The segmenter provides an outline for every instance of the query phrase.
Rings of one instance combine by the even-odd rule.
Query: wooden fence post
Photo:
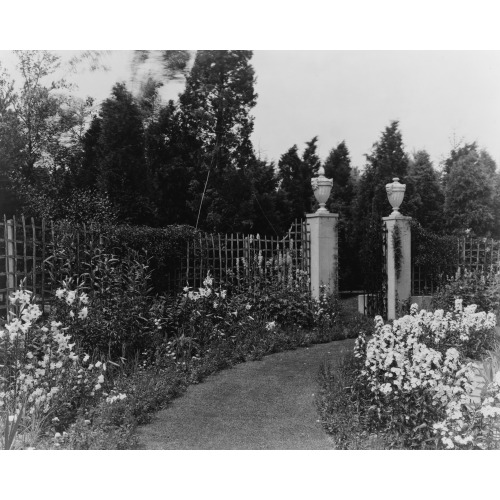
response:
[[[13,220],[9,219],[7,222],[7,231],[6,252],[6,256],[8,264],[7,285],[12,292],[15,288],[15,271],[14,242],[14,233]]]
[[[11,219],[5,221],[6,235],[5,248],[6,280],[6,306],[7,318],[9,318],[9,312],[11,311],[10,294],[15,291],[16,283],[15,267],[16,263],[15,260],[14,221]]]

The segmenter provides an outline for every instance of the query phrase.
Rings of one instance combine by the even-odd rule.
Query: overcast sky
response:
[[[254,144],[257,152],[267,159],[276,161],[294,143],[302,150],[305,142],[318,135],[318,153],[323,160],[331,148],[344,139],[350,151],[354,166],[363,167],[367,153],[391,120],[399,120],[408,153],[425,147],[436,165],[449,151],[454,140],[476,141],[487,150],[500,165],[500,51],[273,51],[257,50],[252,59],[256,77],[257,104],[253,111],[255,117]],[[131,51],[113,51],[105,56],[104,61],[111,69],[107,72],[90,73],[85,72],[74,77],[81,95],[91,95],[99,101],[109,96],[112,85],[117,81],[130,81]],[[182,89],[182,84],[169,82],[164,91],[165,97],[175,98]],[[9,52],[0,51],[0,59],[9,70],[13,70],[13,58]],[[70,51],[60,52],[67,59]]]

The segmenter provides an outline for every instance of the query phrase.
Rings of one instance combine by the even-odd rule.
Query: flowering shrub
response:
[[[358,387],[366,389],[371,405],[368,410],[368,417],[374,426],[381,426],[389,431],[395,431],[404,436],[410,447],[433,441],[435,434],[430,424],[455,417],[459,409],[471,404],[471,396],[474,389],[475,372],[471,362],[465,362],[464,354],[475,354],[492,342],[494,336],[495,316],[484,312],[476,313],[473,305],[462,309],[461,300],[456,300],[455,313],[445,313],[441,310],[431,313],[423,310],[419,312],[416,304],[411,307],[411,314],[394,321],[393,325],[385,324],[380,316],[376,317],[374,337],[368,341],[362,335],[356,340],[355,356],[364,362],[357,381]],[[469,442],[469,437],[457,434],[458,438]],[[462,419],[456,418],[457,426],[463,423]]]
[[[320,295],[318,300],[313,302],[313,317],[315,325],[321,325],[330,326],[336,322],[339,316],[339,306],[337,297],[330,293],[327,287],[321,284],[320,289]]]
[[[173,359],[192,357],[196,359],[206,346],[215,341],[234,338],[233,330],[244,327],[255,328],[257,324],[262,324],[266,331],[270,331],[278,326],[283,327],[288,325],[301,326],[331,325],[336,321],[338,314],[338,303],[323,289],[319,301],[312,300],[308,289],[304,289],[294,281],[295,284],[288,288],[282,284],[278,289],[279,293],[274,290],[254,288],[246,292],[229,292],[221,286],[216,287],[213,279],[209,273],[200,288],[196,291],[186,286],[182,295],[165,307],[165,316],[160,322],[166,334],[165,354]]]
[[[101,354],[113,359],[123,356],[130,357],[157,343],[161,328],[161,319],[163,315],[161,301],[149,296],[149,285],[151,276],[147,257],[136,252],[130,252],[127,258],[117,259],[114,255],[105,253],[98,248],[94,248],[88,273],[83,273],[75,278],[67,278],[62,281],[66,287],[71,287],[75,283],[76,290],[65,292],[64,300],[56,302],[51,312],[52,317],[69,322],[71,335],[83,349]],[[71,300],[75,293],[84,298],[90,309],[83,308],[77,313]],[[74,276],[73,268],[70,262],[64,276]]]
[[[458,448],[463,449],[500,449],[500,371],[498,371],[492,382],[486,384],[483,389],[479,403],[472,404],[462,393],[452,394],[446,405],[444,418],[433,425],[434,432],[439,438],[441,443],[448,449]]]
[[[9,297],[15,312],[0,333],[1,372],[0,387],[0,411],[2,415],[3,437],[3,447],[12,448],[16,434],[22,434],[31,428],[42,428],[50,418],[55,425],[63,425],[74,413],[79,406],[90,403],[100,396],[105,380],[106,364],[99,361],[93,363],[88,355],[79,354],[61,322],[54,321],[44,324],[37,323],[42,313],[37,305],[32,303],[32,294],[28,291],[19,290]],[[82,318],[86,315],[86,297],[68,289],[60,289],[55,295],[69,307],[80,307],[75,316]]]
[[[465,305],[476,304],[480,311],[494,312],[500,315],[500,273],[491,273],[480,271],[476,271],[462,270],[459,268],[454,276],[449,278],[444,284],[440,286],[433,296],[432,305],[434,309],[452,309],[455,299],[462,298]]]

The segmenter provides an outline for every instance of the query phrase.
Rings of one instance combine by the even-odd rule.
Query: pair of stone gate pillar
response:
[[[324,177],[324,171],[322,166],[319,171],[319,176],[311,181],[315,196],[320,206],[316,213],[306,215],[308,227],[310,234],[310,265],[311,293],[314,298],[319,298],[322,284],[329,293],[338,293],[338,214],[332,214],[324,207],[330,194],[333,181]],[[394,178],[392,183],[386,185],[388,198],[393,208],[393,212],[383,219],[387,232],[386,246],[387,296],[387,320],[396,319],[398,315],[398,305],[408,301],[411,296],[411,217],[405,217],[398,210],[403,200],[406,186],[399,183],[399,178]]]

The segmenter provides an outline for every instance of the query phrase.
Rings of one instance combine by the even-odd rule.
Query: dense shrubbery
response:
[[[36,306],[29,305],[28,292],[18,292],[16,300],[22,299],[18,320],[10,319],[2,333],[3,344],[2,398],[4,402],[2,425],[8,436],[4,446],[24,447],[32,446],[92,449],[107,448],[119,449],[136,446],[133,431],[136,425],[148,421],[152,414],[181,392],[188,383],[196,383],[211,373],[247,359],[259,359],[266,354],[318,342],[343,338],[352,331],[342,323],[336,301],[324,289],[320,301],[312,300],[303,277],[286,282],[270,282],[271,291],[256,286],[246,292],[226,291],[208,275],[202,288],[195,291],[187,289],[176,297],[151,296],[148,258],[130,249],[122,259],[105,252],[99,244],[89,248],[87,263],[81,264],[84,272],[78,274],[73,248],[63,244],[51,263],[53,281],[62,279],[62,288],[57,289],[49,318],[42,319]],[[28,417],[32,407],[37,418]],[[26,380],[30,382],[24,389],[20,389]],[[52,353],[61,351],[57,360]],[[33,356],[39,365],[30,362]],[[33,435],[26,439],[30,429]]]
[[[61,269],[53,281],[57,282],[70,272],[75,277],[88,268],[97,246],[103,254],[114,255],[121,259],[126,259],[131,252],[148,257],[151,274],[151,286],[156,293],[161,293],[169,289],[182,260],[185,259],[187,247],[199,233],[195,228],[185,225],[172,225],[161,228],[155,228],[144,226],[132,226],[125,224],[115,224],[87,225],[84,239],[82,226],[73,224],[66,221],[59,221],[54,226],[54,243],[53,256],[48,260],[53,271]]]
[[[411,222],[412,250],[412,254],[414,257],[414,264],[422,267],[422,271],[426,274],[438,279],[442,273],[446,270],[454,269],[458,265],[457,238],[456,236],[437,234],[424,228],[418,221],[414,220]]]
[[[161,293],[169,289],[169,280],[175,277],[176,270],[180,269],[180,262],[186,258],[186,250],[189,245],[199,233],[195,228],[185,225],[172,225],[160,228],[155,228],[144,226],[116,225],[103,227],[103,231],[106,235],[106,247],[108,252],[112,252],[120,256],[125,254],[131,249],[147,255],[150,259],[151,279],[151,284],[155,292]]]
[[[70,333],[78,344],[87,351],[115,359],[119,356],[130,356],[156,341],[158,327],[157,316],[161,305],[158,300],[150,295],[151,272],[146,258],[138,252],[129,250],[127,255],[120,259],[112,254],[104,253],[100,247],[94,247],[90,253],[88,263],[83,266],[88,270],[75,278],[66,278],[75,274],[70,260],[57,268],[58,277],[67,276],[61,282],[67,287],[72,287],[88,295],[90,303],[89,314],[84,321],[72,321]],[[52,319],[64,320],[74,314],[71,305],[64,302],[56,301],[51,309]]]
[[[499,424],[500,410],[500,372],[494,375],[484,390],[479,405],[474,403],[472,396],[477,387],[476,370],[467,357],[477,357],[495,346],[494,330],[496,319],[493,313],[477,312],[474,304],[463,309],[461,300],[456,300],[454,312],[419,312],[416,306],[412,306],[411,314],[386,325],[380,317],[376,317],[374,336],[369,340],[363,335],[358,338],[354,353],[357,358],[340,369],[340,380],[348,384],[349,392],[324,371],[323,376],[323,388],[320,404],[324,423],[336,437],[339,447],[353,447],[353,440],[363,436],[365,444],[375,434],[385,447],[402,448],[495,448],[500,442],[490,432]],[[349,413],[354,424],[352,434],[348,436],[342,422],[350,418],[345,415]],[[331,423],[339,414],[341,423],[336,426]]]
[[[480,271],[471,271],[458,269],[457,273],[440,286],[434,295],[432,301],[433,308],[438,309],[451,309],[457,297],[463,299],[464,305],[476,304],[480,311],[494,312],[498,316],[500,313],[500,273],[487,273]]]

